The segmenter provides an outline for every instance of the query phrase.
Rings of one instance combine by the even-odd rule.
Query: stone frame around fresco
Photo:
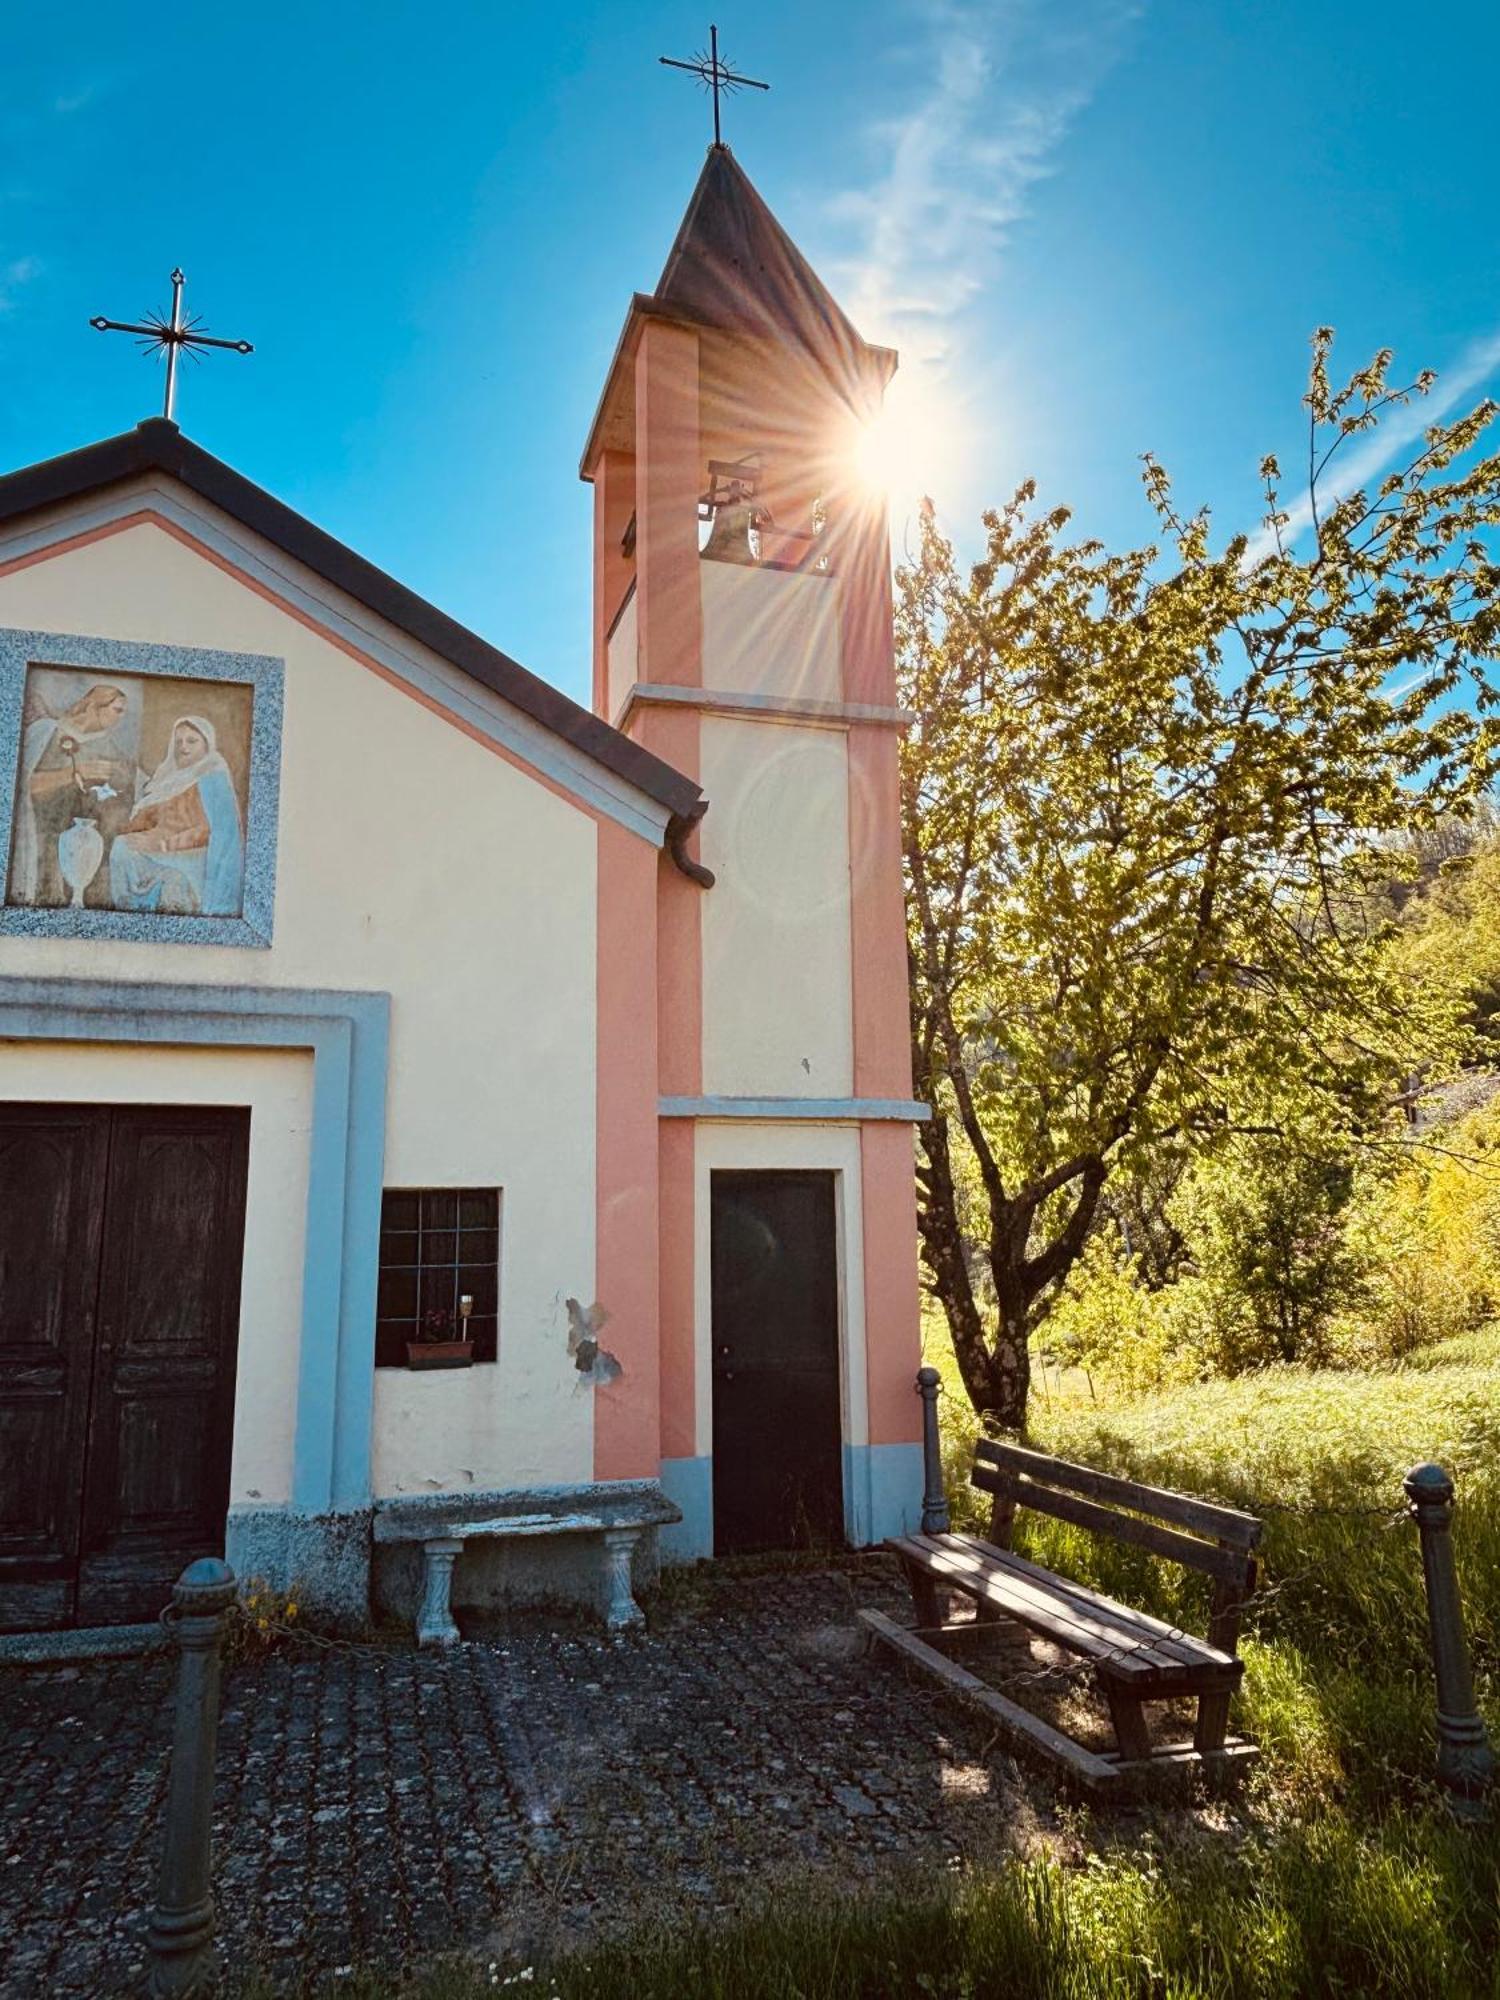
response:
[[[0,905],[0,935],[268,948],[272,944],[285,661],[272,656],[0,627],[0,888],[8,882],[26,679],[30,667],[70,667],[243,684],[252,689],[252,704],[242,913],[234,917]]]

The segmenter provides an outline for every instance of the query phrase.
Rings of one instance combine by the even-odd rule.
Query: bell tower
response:
[[[906,958],[889,550],[886,505],[855,476],[855,440],[877,412],[897,356],[861,338],[724,145],[712,146],[655,291],[633,297],[580,467],[594,494],[593,706],[598,714],[703,786],[709,810],[663,857],[658,902],[661,1478],[686,1515],[674,1552],[688,1556],[822,1535],[867,1544],[914,1522],[920,1503],[918,1279]]]

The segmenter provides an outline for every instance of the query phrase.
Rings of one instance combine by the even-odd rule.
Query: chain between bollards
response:
[[[1429,1463],[1413,1467],[1402,1482],[1419,1532],[1431,1631],[1431,1647],[1436,1681],[1438,1734],[1437,1777],[1447,1793],[1451,1810],[1459,1818],[1476,1820],[1488,1817],[1487,1796],[1494,1777],[1494,1760],[1476,1703],[1464,1630],[1451,1533],[1454,1498],[1453,1481],[1441,1466]]]
[[[941,1380],[938,1370],[929,1365],[919,1369],[916,1379],[916,1390],[923,1402],[923,1441],[924,1487],[920,1530],[925,1534],[947,1533],[951,1524],[944,1485],[937,1405]]]
[[[236,1587],[233,1571],[221,1560],[206,1557],[189,1565],[177,1580],[167,1621],[181,1650],[158,1897],[146,1936],[151,1959],[148,1992],[156,2000],[199,1992],[213,1971],[214,1909],[211,1882],[211,1823],[219,1708],[220,1646]]]

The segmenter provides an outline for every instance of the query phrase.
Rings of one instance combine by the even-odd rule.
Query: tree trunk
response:
[[[1004,1429],[1023,1430],[1029,1387],[1029,1350],[1024,1335],[1019,1342],[1008,1336],[1004,1319],[991,1342],[973,1289],[959,1216],[947,1118],[939,1111],[918,1129],[923,1162],[918,1171],[918,1220],[924,1258],[932,1275],[932,1289],[944,1311],[964,1387],[974,1410]]]
[[[999,1306],[999,1320],[992,1354],[995,1389],[992,1411],[997,1426],[1010,1432],[1025,1433],[1031,1374],[1029,1344],[1032,1301],[1026,1290],[1022,1266],[1025,1245],[1023,1236],[1020,1259],[1008,1254],[1006,1221],[1014,1225],[1014,1218],[996,1217],[989,1258]]]
[[[976,1411],[986,1409],[993,1389],[989,1355],[983,1322],[970,1280],[952,1169],[947,1117],[935,1107],[931,1118],[917,1128],[923,1163],[918,1170],[918,1222],[924,1258],[933,1277],[932,1288],[944,1310],[964,1387]]]

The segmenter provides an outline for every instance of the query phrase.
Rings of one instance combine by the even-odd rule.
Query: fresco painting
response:
[[[253,691],[249,685],[35,664],[28,669],[15,790],[6,903],[17,907],[94,909],[177,916],[238,917],[243,909],[245,833]]]

